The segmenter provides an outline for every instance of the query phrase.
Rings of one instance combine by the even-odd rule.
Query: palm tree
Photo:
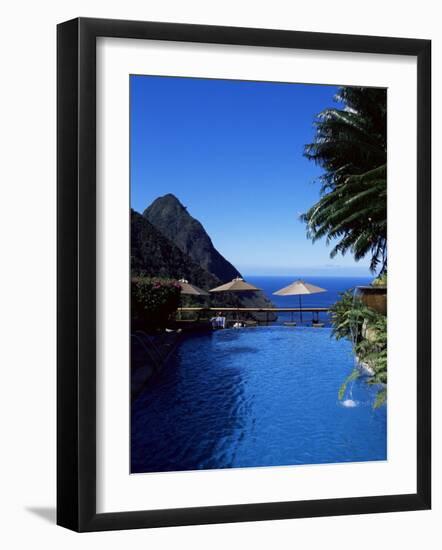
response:
[[[320,178],[322,183],[320,200],[301,216],[307,224],[307,234],[313,241],[326,236],[328,243],[334,241],[331,257],[351,251],[357,260],[371,254],[371,269],[385,272],[387,264],[387,234],[386,173],[387,151],[386,126],[386,90],[382,89],[353,87],[341,87],[335,99],[343,105],[342,109],[333,108],[322,111],[315,122],[316,132],[314,142],[305,146],[305,156],[316,163],[324,169],[324,174]]]

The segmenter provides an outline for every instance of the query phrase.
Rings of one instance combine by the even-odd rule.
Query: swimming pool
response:
[[[131,469],[132,473],[209,469],[386,460],[386,406],[373,410],[376,388],[366,384],[363,379],[355,381],[347,390],[345,407],[338,399],[338,389],[353,367],[353,356],[350,343],[345,340],[337,341],[330,337],[330,329],[272,326],[252,328],[223,330],[191,337],[182,343],[173,358],[156,378],[150,382],[132,404],[131,425]]]

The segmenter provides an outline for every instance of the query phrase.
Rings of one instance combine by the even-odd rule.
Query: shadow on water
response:
[[[229,348],[230,353],[240,354],[241,353],[258,353],[259,349],[255,347],[245,346],[237,346]]]
[[[235,442],[240,440],[247,406],[244,401],[242,371],[226,361],[226,353],[250,355],[258,351],[255,347],[238,345],[236,331],[227,331],[215,338],[211,334],[192,337],[192,343],[187,347],[185,342],[152,385],[147,386],[132,404],[131,436],[131,473],[185,470],[193,470],[212,467],[213,460],[219,466],[230,467],[235,453]],[[196,341],[207,349],[212,361],[202,361]],[[220,339],[224,342],[221,347],[217,343]]]

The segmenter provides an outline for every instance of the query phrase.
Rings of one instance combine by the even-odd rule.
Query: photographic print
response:
[[[130,75],[131,301],[131,421],[130,462],[132,474],[237,468],[273,467],[387,460],[387,89],[312,84]]]
[[[139,21],[76,18],[57,25],[57,524],[79,532],[425,510],[431,505],[431,41],[419,39],[295,31]]]

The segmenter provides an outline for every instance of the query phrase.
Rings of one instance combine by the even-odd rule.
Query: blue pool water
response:
[[[131,469],[132,473],[268,466],[386,460],[386,405],[374,411],[372,404],[377,390],[359,379],[348,388],[344,404],[337,400],[338,389],[353,367],[353,357],[350,343],[346,340],[336,341],[330,337],[330,329],[270,326],[264,327],[226,330],[189,338],[182,343],[173,359],[155,380],[150,383],[132,404]]]

